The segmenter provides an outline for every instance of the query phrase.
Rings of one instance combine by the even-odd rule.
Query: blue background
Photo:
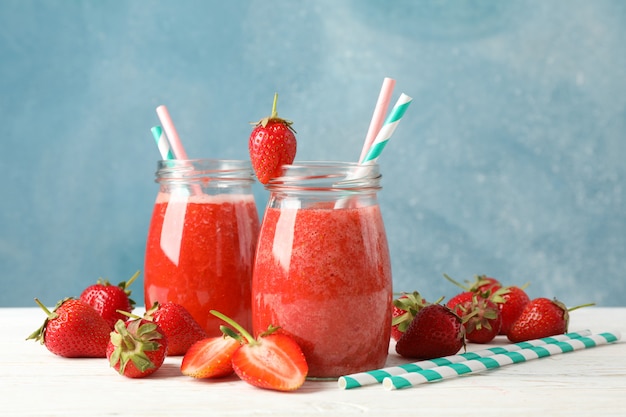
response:
[[[299,143],[297,160],[357,160],[384,76],[397,79],[394,101],[402,91],[415,98],[380,160],[384,190],[379,194],[391,248],[396,291],[418,289],[428,298],[453,295],[456,289],[441,277],[444,272],[461,281],[479,273],[494,276],[509,284],[531,283],[530,296],[556,296],[570,306],[592,301],[602,305],[625,305],[626,231],[624,188],[626,177],[626,1],[549,1],[529,0],[495,1],[408,0],[382,1],[88,1],[0,0],[0,104],[2,209],[0,213],[0,306],[32,306],[35,295],[48,304],[79,292],[102,275],[118,283],[142,268],[145,237],[157,187],[153,180],[158,153],[149,129],[158,123],[155,107],[167,104],[190,157],[247,158],[248,123],[269,114],[274,91],[279,92],[279,114],[294,121]],[[268,198],[261,186],[254,186],[260,211]],[[134,298],[143,301],[141,281],[134,284]]]

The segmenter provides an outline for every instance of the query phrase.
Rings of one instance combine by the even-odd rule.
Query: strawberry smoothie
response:
[[[300,345],[307,359],[310,377],[334,377],[383,367],[388,353],[392,311],[392,276],[387,241],[379,205],[348,208],[319,207],[305,208],[267,208],[259,239],[253,276],[253,328],[256,335],[272,324],[292,335]]]
[[[221,335],[219,327],[223,322],[208,312],[213,308],[234,319],[245,327],[250,327],[251,313],[250,308],[252,268],[259,227],[259,221],[255,203],[252,195],[215,195],[160,192],[157,197],[148,234],[145,261],[144,293],[147,309],[156,301],[163,303],[170,301],[183,305],[210,335]]]

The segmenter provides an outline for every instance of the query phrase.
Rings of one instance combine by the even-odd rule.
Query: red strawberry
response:
[[[156,301],[152,308],[145,313],[144,318],[153,321],[159,325],[168,340],[167,351],[167,356],[177,356],[184,355],[191,346],[198,341],[208,337],[207,333],[197,322],[184,306],[171,302],[167,302],[161,305]]]
[[[466,281],[466,286],[456,281],[446,274],[443,274],[445,278],[460,288],[467,292],[472,292],[487,296],[494,293],[496,291],[502,286],[499,280],[485,275],[474,275],[474,282]]]
[[[232,366],[235,373],[243,380],[250,384],[261,388],[282,391],[293,391],[303,385],[308,372],[308,366],[302,350],[292,337],[283,333],[274,333],[279,328],[270,326],[268,330],[255,339],[251,334],[231,319],[218,312],[212,311],[214,315],[221,318],[237,330],[239,334],[235,333],[232,329],[222,326],[222,331],[226,334],[241,340],[241,346],[232,354]]]
[[[391,336],[394,340],[398,341],[419,310],[429,304],[416,290],[413,293],[409,294],[404,293],[397,299],[393,301],[392,324]]]
[[[524,309],[507,334],[508,339],[514,342],[519,342],[566,333],[568,328],[569,320],[569,312],[575,309],[594,304],[588,304],[582,305],[568,309],[563,303],[555,299],[551,300],[547,298],[536,298],[527,303]]]
[[[457,305],[462,305],[468,303],[470,303],[476,294],[470,291],[464,291],[459,293],[446,302],[446,306],[452,310],[454,310]]]
[[[257,177],[261,183],[265,184],[272,178],[280,176],[282,165],[291,164],[295,158],[297,146],[295,135],[291,126],[292,122],[279,118],[276,111],[277,97],[275,93],[271,116],[265,118],[258,122],[252,132],[249,138],[249,152],[252,165]]]
[[[514,286],[509,286],[507,287],[503,287],[497,291],[496,291],[494,299],[498,305],[502,319],[502,324],[499,334],[503,335],[507,335],[512,326],[524,309],[530,300],[530,298],[524,290],[525,286],[520,287]]]
[[[105,357],[111,329],[106,321],[101,317],[99,313],[86,303],[78,299],[68,298],[60,300],[51,313],[36,297],[35,302],[43,309],[47,316],[44,324],[27,338],[39,341],[47,347],[49,351],[57,355],[70,358],[77,357]]]
[[[134,307],[135,302],[129,298],[131,292],[128,288],[139,275],[139,270],[126,282],[120,282],[117,286],[110,284],[108,280],[99,279],[97,283],[86,288],[80,295],[80,299],[90,305],[99,312],[112,328],[119,319],[124,320],[128,318],[117,311],[120,310],[130,313]]]
[[[447,306],[453,310],[457,315],[461,317],[465,330],[465,334],[466,340],[475,343],[487,343],[494,339],[500,329],[502,321],[498,305],[489,299],[472,292],[464,292],[455,297],[448,302]],[[469,293],[471,297],[466,297]]]
[[[217,378],[227,376],[233,373],[232,363],[231,362],[233,353],[241,346],[239,341],[230,337],[211,337],[199,341],[193,344],[187,351],[183,358],[181,365],[181,372],[185,375],[197,378]]]
[[[163,363],[166,356],[167,346],[167,338],[157,324],[148,320],[138,318],[125,321],[119,319],[114,326],[114,331],[110,333],[110,340],[106,349],[106,356],[109,360],[111,366],[122,375],[131,378],[139,378],[147,376],[158,370]]]
[[[439,304],[432,304],[421,309],[415,317],[396,345],[396,352],[400,355],[408,358],[429,359],[456,354],[464,345],[464,329],[460,318],[448,308]]]

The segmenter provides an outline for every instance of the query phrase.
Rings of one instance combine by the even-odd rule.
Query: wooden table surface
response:
[[[616,343],[507,366],[485,372],[401,390],[389,391],[378,385],[348,390],[339,389],[336,381],[307,381],[301,389],[291,393],[282,393],[255,388],[233,377],[217,381],[196,380],[182,375],[179,370],[181,357],[168,357],[163,367],[150,377],[139,380],[128,379],[120,376],[108,366],[106,359],[67,359],[55,356],[37,342],[24,340],[30,333],[42,324],[44,313],[37,308],[0,308],[0,416],[196,416],[289,416],[358,415],[387,416],[415,415],[432,417],[457,415],[470,416],[626,416],[626,344],[621,340]],[[626,336],[626,308],[589,307],[571,312],[570,331],[588,329],[595,333],[617,330]],[[468,345],[468,351],[510,342],[500,338],[488,345]],[[388,364],[404,363],[391,348]]]

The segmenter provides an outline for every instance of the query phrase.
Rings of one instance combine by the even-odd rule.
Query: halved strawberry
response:
[[[233,368],[231,364],[233,353],[241,346],[240,342],[233,338],[220,336],[203,339],[193,344],[187,351],[183,358],[181,365],[181,372],[185,375],[197,378],[217,378],[227,376],[233,373]]]
[[[234,371],[241,379],[250,384],[261,388],[282,391],[290,391],[295,390],[302,386],[308,373],[308,365],[301,349],[292,337],[283,333],[274,333],[279,328],[271,326],[256,339],[246,330],[227,316],[213,310],[210,312],[219,317],[240,333],[235,333],[232,329],[222,326],[221,328],[224,333],[234,338],[241,340],[241,346],[233,353],[231,362]]]
[[[299,346],[289,335],[274,333],[259,338],[241,346],[232,356],[232,365],[235,372],[241,379],[257,387],[282,391],[291,391],[297,389],[304,383],[308,370],[306,360]]]

